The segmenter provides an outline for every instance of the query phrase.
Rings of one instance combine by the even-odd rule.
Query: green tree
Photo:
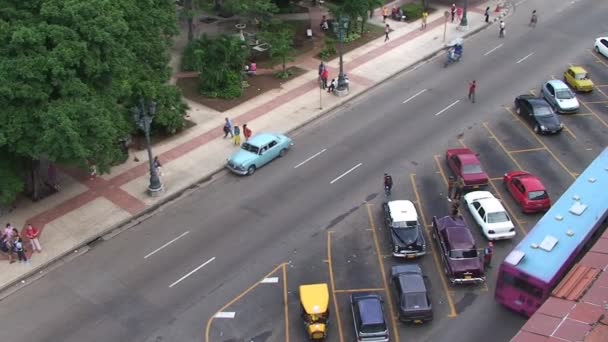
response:
[[[201,37],[199,43],[195,44],[196,47],[194,52],[196,69],[199,71],[199,77],[201,84],[201,90],[206,96],[224,98],[235,98],[242,95],[242,76],[243,68],[249,55],[249,50],[243,48],[243,43],[239,38],[227,35],[223,35],[215,39],[211,39],[206,36]]]
[[[23,175],[31,172],[27,168],[38,160],[45,159],[64,164],[84,167],[94,163],[101,172],[107,171],[112,164],[121,159],[119,140],[128,136],[135,129],[128,109],[139,96],[166,95],[159,98],[159,120],[154,123],[155,130],[175,131],[184,125],[185,108],[179,97],[167,95],[176,92],[175,88],[167,84],[170,74],[168,65],[171,36],[177,32],[174,2],[166,1],[124,0],[118,1],[94,0],[4,0],[0,6],[0,110],[0,155],[4,161],[0,165],[0,199],[9,203],[24,186]]]
[[[272,59],[280,61],[282,64],[282,71],[284,75],[286,72],[286,63],[293,60],[293,56],[295,52],[293,45],[295,31],[291,27],[285,26],[276,27],[276,30],[265,32],[261,34],[262,40],[268,42],[270,46],[269,54]]]

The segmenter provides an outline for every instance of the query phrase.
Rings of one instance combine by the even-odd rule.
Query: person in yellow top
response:
[[[426,29],[427,25],[428,12],[425,8],[422,13],[421,30],[422,30]]]

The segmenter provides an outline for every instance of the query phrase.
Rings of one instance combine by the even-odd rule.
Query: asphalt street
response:
[[[608,112],[600,106],[583,118],[563,117],[569,131],[554,137],[537,137],[504,107],[512,107],[514,96],[538,89],[542,80],[560,76],[569,63],[582,63],[608,85],[608,69],[593,61],[594,56],[589,52],[595,37],[608,32],[608,9],[598,0],[563,1],[522,1],[507,20],[506,38],[499,39],[496,24],[466,40],[463,60],[443,69],[444,54],[396,77],[293,134],[295,145],[288,155],[244,178],[223,172],[185,196],[163,207],[144,221],[61,266],[29,286],[3,300],[0,309],[1,341],[16,342],[55,341],[205,341],[304,341],[305,335],[299,319],[298,284],[320,282],[329,283],[332,289],[332,321],[329,341],[353,341],[352,322],[348,308],[348,294],[364,289],[382,294],[389,317],[394,307],[385,276],[395,262],[390,256],[381,217],[382,174],[389,171],[395,179],[394,197],[414,200],[427,225],[433,215],[446,215],[444,153],[447,148],[465,145],[475,148],[494,181],[506,171],[522,167],[544,176],[553,196],[558,196],[608,141],[608,134],[600,119],[608,122]],[[434,252],[435,245],[427,241],[433,251],[420,260],[431,281],[436,320],[428,325],[413,327],[391,324],[391,335],[395,341],[432,341],[509,340],[526,320],[499,307],[493,300],[494,268],[485,287],[447,288]],[[527,216],[512,210],[520,238],[540,216]],[[467,101],[468,81],[475,79],[478,83],[476,104]],[[498,243],[495,260],[503,258],[517,241]],[[531,29],[527,25],[532,8],[540,12],[538,27]],[[497,182],[493,181],[489,190],[508,198]],[[504,151],[533,149],[530,153],[508,153]],[[477,230],[475,234],[481,247],[486,244]],[[209,320],[220,310],[222,317]]]

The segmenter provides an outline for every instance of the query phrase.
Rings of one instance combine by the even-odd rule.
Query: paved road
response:
[[[387,253],[379,216],[382,172],[389,171],[396,179],[395,197],[416,198],[412,185],[419,191],[421,205],[427,217],[445,213],[445,205],[439,200],[444,189],[434,156],[466,139],[477,145],[487,136],[481,123],[510,114],[500,108],[510,105],[514,96],[537,87],[542,79],[585,54],[596,34],[607,31],[606,11],[597,10],[598,1],[584,0],[572,4],[556,5],[548,1],[533,2],[541,12],[539,27],[531,31],[526,25],[533,5],[522,3],[508,20],[507,38],[499,41],[496,25],[466,42],[465,60],[444,70],[439,59],[399,76],[295,134],[296,147],[290,154],[262,169],[252,177],[238,178],[225,173],[164,208],[147,220],[112,239],[94,246],[91,250],[2,302],[0,321],[3,341],[200,341],[204,338],[209,318],[232,299],[244,294],[223,311],[236,314],[235,318],[214,319],[208,326],[213,341],[303,341],[298,315],[297,284],[308,282],[331,282],[337,300],[330,340],[352,340],[347,293],[364,287],[387,296],[382,274],[393,261],[381,254]],[[432,280],[437,319],[431,326],[397,329],[401,340],[458,341],[493,338],[498,341],[508,340],[524,321],[494,305],[491,289],[451,289],[446,294],[431,254],[422,261]],[[576,141],[560,160],[582,165],[592,158],[593,151],[579,150]],[[555,187],[563,190],[572,176],[556,167],[544,171],[553,176]],[[504,156],[488,160],[495,177],[514,165]],[[466,101],[467,80],[478,79],[478,103],[472,104]],[[499,154],[500,146],[488,142],[484,155]],[[499,245],[498,257],[505,255],[514,242]],[[268,274],[267,282],[246,290]],[[547,143],[560,145],[564,135]],[[529,158],[531,164],[550,155]],[[522,229],[529,229],[531,223],[521,222]],[[458,317],[446,318],[454,310]],[[513,134],[524,132],[521,126]]]

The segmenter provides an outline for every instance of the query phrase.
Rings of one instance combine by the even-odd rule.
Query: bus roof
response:
[[[547,283],[552,283],[562,267],[580,244],[584,242],[587,236],[594,231],[608,215],[608,161],[608,148],[605,148],[587,168],[562,195],[539,221],[529,233],[505,259],[505,263],[510,264],[522,272]]]

